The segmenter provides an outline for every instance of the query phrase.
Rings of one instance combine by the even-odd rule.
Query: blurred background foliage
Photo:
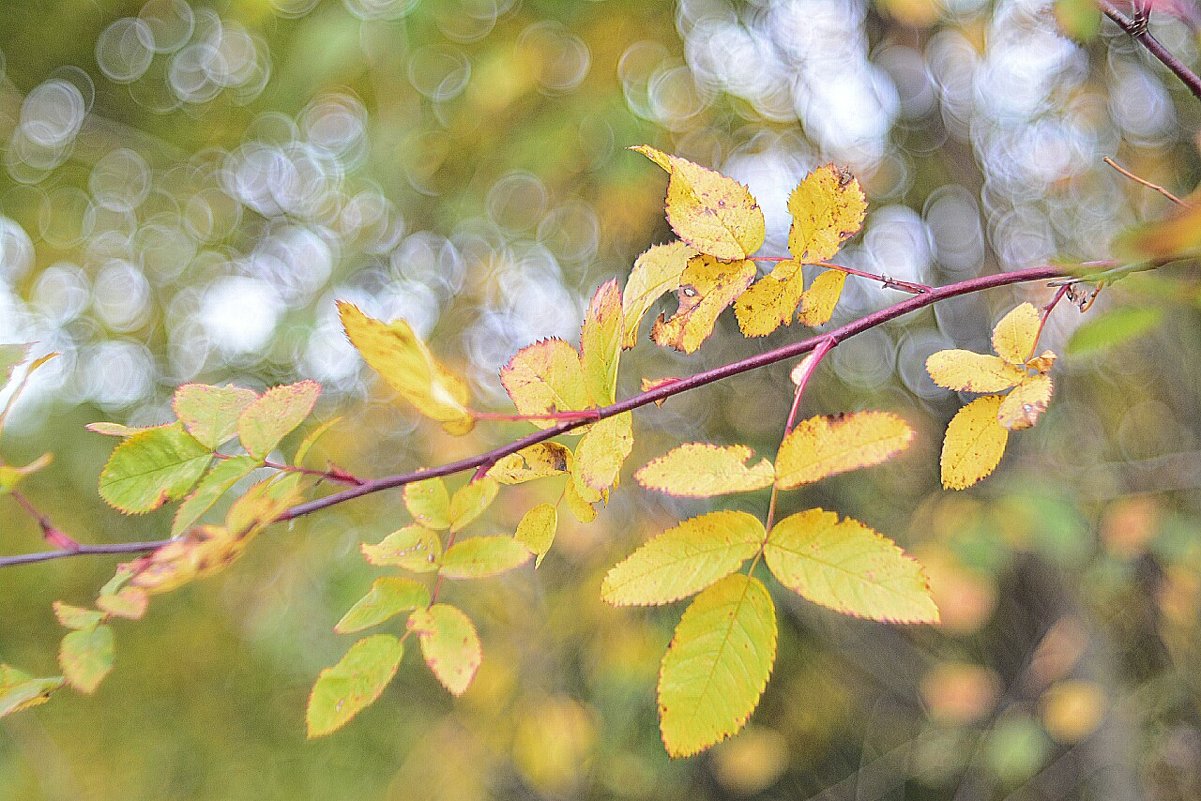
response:
[[[164,420],[172,388],[188,380],[260,387],[309,376],[325,384],[321,416],[345,415],[321,454],[358,475],[377,475],[476,453],[523,430],[498,424],[454,440],[418,422],[367,374],[337,328],[333,298],[349,298],[378,318],[405,317],[468,377],[482,406],[502,407],[497,371],[512,352],[542,336],[574,338],[591,288],[670,235],[661,215],[664,175],[624,147],[647,142],[747,181],[768,215],[768,249],[785,252],[787,191],[812,167],[832,160],[857,172],[873,204],[864,232],[839,257],[847,265],[934,284],[1048,261],[1103,257],[1123,226],[1165,213],[1167,202],[1103,166],[1104,155],[1181,194],[1198,183],[1199,102],[1109,23],[1084,46],[1059,34],[1047,0],[682,0],[678,4],[627,0],[252,0],[212,3],[45,0],[0,10],[0,339],[60,351],[24,396],[1,447],[12,464],[52,449],[57,461],[27,484],[27,494],[82,542],[162,537],[167,514],[124,519],[99,502],[95,480],[113,442],[81,428],[101,418],[143,426]],[[762,704],[745,733],[699,758],[672,763],[658,742],[654,690],[658,661],[681,609],[608,609],[597,600],[602,572],[652,533],[708,507],[624,487],[592,526],[565,525],[541,570],[459,587],[451,595],[481,625],[486,657],[474,686],[454,704],[410,655],[392,687],[342,733],[306,743],[302,714],[311,681],[347,647],[330,628],[377,574],[356,553],[402,520],[396,495],[372,497],[269,532],[234,570],[156,601],[145,621],[119,626],[117,669],[91,698],[64,693],[45,706],[0,721],[0,800],[32,799],[930,798],[1194,798],[1201,794],[1199,611],[1201,607],[1201,331],[1194,271],[1125,284],[1097,302],[1164,307],[1161,327],[1111,351],[1060,360],[1056,399],[1044,423],[1016,438],[999,475],[965,495],[936,488],[940,430],[961,401],[924,376],[924,357],[947,346],[986,351],[991,324],[1018,299],[1046,302],[1041,286],[955,300],[844,342],[823,365],[804,406],[811,414],[869,407],[902,411],[923,434],[906,459],[786,497],[784,512],[819,504],[857,517],[900,540],[927,565],[945,622],[934,628],[887,627],[845,619],[785,595],[779,660]],[[774,452],[792,393],[785,364],[644,411],[632,464],[697,437]],[[72,559],[0,573],[0,660],[39,674],[55,673],[53,599],[85,604],[113,569],[111,559]],[[690,373],[801,335],[796,329],[745,342],[729,322],[690,360],[643,345],[626,359],[625,393],[641,378]],[[1151,28],[1184,62],[1198,65],[1197,8],[1183,0],[1157,5]],[[38,528],[10,500],[0,498],[0,550],[39,550]],[[835,323],[895,301],[897,293],[852,278]],[[540,492],[507,490],[484,528],[510,532]],[[1081,316],[1065,305],[1052,317],[1045,344],[1059,350]],[[766,496],[734,501],[761,515]]]

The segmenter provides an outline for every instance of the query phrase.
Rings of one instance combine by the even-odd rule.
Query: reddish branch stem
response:
[[[662,385],[597,410],[584,419],[564,421],[547,429],[536,431],[485,453],[435,467],[363,481],[360,485],[294,506],[277,518],[277,522],[292,520],[363,496],[432,478],[446,476],[494,464],[503,457],[592,422],[622,414],[670,397],[772,364],[799,357],[835,342],[840,342],[884,323],[944,300],[999,287],[1034,281],[1074,277],[1062,267],[1049,265],[979,277],[936,288],[913,296],[823,334],[818,335]],[[162,540],[153,542],[84,546],[74,551],[56,551],[0,558],[0,567],[37,562],[77,555],[120,554],[151,551],[172,541]],[[1113,261],[1096,261],[1082,266],[1105,269],[1117,266]]]
[[[1125,31],[1128,35],[1142,46],[1182,81],[1197,99],[1201,100],[1201,79],[1172,53],[1148,31],[1146,18],[1131,19],[1116,8],[1110,0],[1099,0],[1099,6],[1104,14]]]

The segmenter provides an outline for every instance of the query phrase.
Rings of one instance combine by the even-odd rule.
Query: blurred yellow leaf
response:
[[[993,472],[1003,456],[1009,432],[998,420],[999,409],[1004,398],[1000,395],[988,395],[979,398],[962,407],[949,424],[944,439],[940,463],[943,487],[950,489],[963,489],[976,483]]]
[[[786,738],[777,731],[751,725],[733,739],[720,744],[713,749],[712,756],[713,773],[721,785],[738,796],[753,796],[770,787],[781,777],[789,765],[789,750]]]
[[[592,710],[566,697],[539,697],[526,703],[517,715],[513,735],[513,759],[522,776],[542,797],[559,798],[580,797],[573,792],[582,778],[591,777],[597,726],[596,715]]]
[[[1201,205],[1193,205],[1177,211],[1164,220],[1138,226],[1126,232],[1119,237],[1117,244],[1119,248],[1137,258],[1148,259],[1171,259],[1187,257],[1201,251]],[[1190,200],[1201,200],[1196,196]]]
[[[577,350],[564,340],[553,338],[540,341],[518,351],[500,371],[501,381],[520,414],[534,415],[587,409],[592,405]],[[556,424],[555,420],[530,420],[537,427],[548,428]]]
[[[1026,379],[1005,396],[998,409],[998,420],[1002,426],[1012,431],[1025,429],[1033,426],[1047,407],[1052,397],[1053,385],[1051,377],[1045,374],[1037,374]]]
[[[833,315],[847,278],[847,273],[837,270],[825,270],[815,277],[811,285],[802,295],[800,312],[798,318],[804,325],[814,327],[825,324]]]
[[[803,275],[800,263],[792,260],[781,262],[766,276],[760,279],[738,297],[735,303],[735,311],[741,331],[745,336],[754,337],[766,336],[774,331],[781,325],[790,325],[801,301],[803,290]]]
[[[623,324],[622,296],[615,280],[609,280],[597,289],[586,311],[581,331],[580,357],[585,383],[595,405],[606,406],[614,403],[619,362],[622,346]]]
[[[1108,706],[1106,693],[1096,682],[1083,680],[1066,680],[1053,685],[1043,696],[1040,702],[1043,724],[1048,734],[1059,743],[1068,744],[1077,743],[1092,734],[1100,724]]]
[[[694,352],[711,334],[719,314],[752,283],[757,271],[752,261],[722,262],[707,254],[692,258],[680,278],[680,287],[677,291],[678,309],[670,319],[659,316],[652,329],[652,338],[658,344],[688,353]]]
[[[513,537],[535,554],[535,569],[539,566],[552,544],[556,533],[558,514],[555,507],[545,502],[535,506],[526,512],[519,523]]]
[[[933,381],[940,386],[957,391],[976,392],[997,392],[1019,385],[1027,376],[1027,372],[1021,367],[1010,363],[997,356],[981,354],[965,350],[954,349],[936,352],[927,359],[926,368]]]
[[[546,442],[533,445],[499,459],[486,475],[502,484],[511,485],[562,474],[568,471],[571,461],[571,451],[561,444],[553,442]]]
[[[660,296],[667,292],[676,290],[680,285],[680,278],[690,259],[698,253],[682,241],[674,241],[670,243],[653,246],[636,259],[623,293],[623,347],[627,349],[636,346],[639,324],[647,311]]]
[[[992,342],[995,352],[1003,359],[1012,364],[1022,366],[1032,356],[1041,329],[1041,320],[1038,310],[1031,304],[1027,302],[1016,306],[998,322],[993,331]]]
[[[789,198],[788,209],[793,219],[789,234],[789,249],[796,260],[807,263],[825,261],[836,254],[844,242],[859,231],[867,210],[866,199],[856,178],[828,163],[814,170],[794,189]]]
[[[0,664],[0,718],[44,703],[48,700],[51,693],[61,687],[64,682],[63,677],[32,678],[27,674],[6,664]]]
[[[770,461],[764,459],[753,465],[746,464],[752,456],[752,450],[743,444],[722,447],[706,443],[687,443],[648,463],[636,472],[635,479],[644,487],[680,497],[708,497],[724,494],[750,491],[770,486],[774,479],[774,470]]]
[[[91,694],[112,669],[115,656],[113,631],[110,625],[99,625],[93,627],[72,631],[62,639],[59,655],[59,664],[68,683],[82,693]]]
[[[791,489],[836,474],[881,463],[907,448],[915,433],[905,420],[891,413],[868,411],[848,414],[812,417],[799,423],[784,438],[776,459],[776,485],[781,489]]]

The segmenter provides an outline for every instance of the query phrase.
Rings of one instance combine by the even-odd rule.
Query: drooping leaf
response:
[[[702,255],[692,258],[680,278],[680,287],[677,291],[678,308],[670,320],[661,314],[652,328],[652,339],[660,345],[692,354],[710,336],[720,313],[752,283],[757,271],[752,261],[722,262],[710,256]]]
[[[100,475],[99,486],[100,495],[108,503],[126,514],[138,514],[151,511],[185,495],[202,475],[212,459],[211,451],[186,432],[180,422],[149,429],[127,438],[116,447]]]
[[[1016,386],[1027,377],[1027,373],[1022,367],[1008,362],[997,356],[981,354],[966,350],[953,349],[936,352],[927,358],[926,370],[937,385],[957,391],[976,392],[998,392]]]
[[[443,686],[455,696],[461,695],[469,686],[482,660],[482,650],[478,634],[471,620],[459,608],[446,604],[435,605],[414,611],[408,621],[408,628],[418,635],[424,660],[431,671]]]
[[[403,319],[385,323],[367,316],[351,303],[339,301],[338,306],[341,319],[348,338],[369,365],[393,388],[423,415],[441,423],[450,434],[466,434],[474,425],[474,418],[466,407],[468,396],[467,385],[436,361],[426,345]]]
[[[765,222],[763,214],[756,201],[745,186],[732,179],[683,159],[644,145],[630,148],[655,162],[670,174],[666,200],[667,220],[678,237],[699,251],[724,260],[743,259],[757,251],[765,240]]]
[[[0,344],[0,389],[3,389],[11,378],[15,368],[27,359],[32,343],[20,343],[18,344]]]
[[[1142,336],[1158,326],[1164,317],[1162,309],[1154,307],[1122,307],[1110,310],[1081,324],[1073,333],[1066,346],[1066,352],[1071,356],[1110,348]]]
[[[822,272],[815,277],[812,283],[802,296],[798,319],[805,325],[812,327],[823,325],[832,318],[846,281],[847,273],[837,270],[830,269]]]
[[[52,692],[60,688],[64,683],[64,677],[53,677],[35,678],[6,664],[0,664],[0,718],[45,703]]]
[[[562,501],[577,520],[582,523],[589,523],[596,519],[597,513],[594,505],[595,501],[591,501],[582,496],[576,479],[572,475],[565,483],[563,492]]]
[[[89,630],[94,628],[102,622],[104,617],[103,613],[99,611],[77,607],[60,601],[55,601],[52,605],[56,617],[61,625],[72,630]]]
[[[783,440],[776,459],[776,485],[781,489],[790,489],[847,471],[881,463],[907,448],[915,434],[904,419],[890,413],[868,411],[848,414],[813,417],[799,423]]]
[[[590,398],[577,350],[564,340],[553,338],[540,341],[518,351],[502,369],[500,376],[502,383],[520,414],[535,415],[586,409],[590,407]],[[555,420],[530,420],[536,427],[547,428],[557,424]]]
[[[810,509],[779,521],[769,533],[764,555],[769,568],[780,582],[807,599],[844,614],[884,621],[907,623],[934,623],[938,621],[938,611],[932,599],[927,580],[919,564],[903,553],[895,543],[858,521],[849,518],[839,521],[837,514],[819,509]]]
[[[147,593],[138,587],[125,587],[114,593],[101,593],[98,597],[96,602],[97,608],[111,615],[133,620],[137,620],[144,616],[149,600]]]
[[[992,342],[995,352],[1003,359],[1015,365],[1023,365],[1033,354],[1041,327],[1041,317],[1033,305],[1027,302],[1019,305],[1009,312],[998,322],[993,331]]]
[[[359,547],[369,563],[378,566],[395,566],[414,572],[432,572],[438,568],[442,554],[441,540],[436,532],[418,525],[410,525],[396,531],[384,538],[380,543],[373,545],[364,543]]]
[[[430,602],[430,594],[426,586],[410,578],[388,576],[376,579],[369,591],[352,606],[333,628],[336,633],[353,633],[383,623],[399,613],[428,606]]]
[[[487,476],[502,484],[511,485],[520,484],[533,480],[561,475],[568,471],[571,463],[571,451],[563,445],[553,442],[545,442],[535,444],[501,458],[488,472]]]
[[[546,503],[542,503],[533,507],[524,514],[513,537],[535,554],[535,569],[539,566],[552,545],[556,532],[558,517],[556,507]]]
[[[239,416],[258,396],[253,390],[235,386],[214,386],[199,384],[184,384],[177,389],[173,397],[172,406],[178,419],[189,433],[205,446],[214,450],[233,437],[237,430]]]
[[[459,541],[443,553],[440,575],[453,579],[470,579],[494,576],[525,564],[533,555],[522,543],[508,536],[482,536]]]
[[[770,274],[761,278],[735,300],[735,313],[742,333],[749,337],[759,337],[769,335],[781,325],[790,325],[801,301],[804,289],[802,268],[799,262],[790,260],[778,263]]]
[[[632,414],[627,412],[600,421],[590,426],[588,432],[583,436],[575,450],[572,476],[582,497],[587,498],[586,488],[602,492],[617,484],[621,468],[633,447]]]
[[[457,533],[475,520],[489,507],[498,494],[499,486],[496,481],[486,476],[472,481],[458,489],[450,500],[449,509],[450,530]]]
[[[1052,397],[1053,387],[1052,379],[1049,375],[1039,374],[1030,377],[1006,395],[998,410],[998,421],[1005,428],[1014,431],[1032,427],[1047,407]]]
[[[62,639],[59,655],[59,662],[67,682],[82,693],[91,694],[112,669],[115,655],[113,632],[109,625],[98,625],[93,628],[83,629],[70,632]]]
[[[609,280],[597,289],[586,311],[581,332],[580,357],[585,383],[595,405],[606,406],[614,403],[623,329],[623,317],[621,293],[615,280]]]
[[[735,572],[700,593],[682,616],[661,665],[658,689],[661,735],[667,751],[673,757],[687,757],[709,747],[740,730],[755,709],[772,670],[776,651],[777,631],[774,605],[766,589],[757,579]]]
[[[645,314],[661,295],[679,289],[681,276],[690,258],[697,255],[697,251],[681,241],[674,241],[670,243],[653,246],[637,258],[623,293],[623,348],[628,349],[636,346],[639,325]]]
[[[949,424],[944,439],[940,463],[942,484],[947,489],[963,489],[976,483],[993,472],[1003,456],[1009,432],[998,420],[999,409],[1004,398],[1000,395],[988,395],[976,399],[961,408]]]
[[[643,487],[682,497],[704,497],[755,490],[770,486],[774,480],[774,469],[770,461],[764,459],[753,465],[747,464],[752,456],[752,450],[743,444],[721,447],[707,443],[689,443],[677,447],[643,466],[635,474],[635,478]]]
[[[253,456],[264,458],[275,448],[284,437],[302,423],[311,412],[321,391],[321,386],[317,381],[305,380],[294,384],[272,387],[244,408],[237,422],[237,431],[243,447]]]
[[[838,252],[844,241],[855,235],[860,229],[867,210],[866,200],[856,178],[828,163],[814,170],[794,189],[789,198],[788,209],[793,219],[789,234],[789,250],[798,261],[810,263],[828,260]]]
[[[244,454],[219,461],[197,484],[195,488],[177,509],[171,531],[171,537],[177,536],[198,520],[235,484],[262,464],[260,460]]]
[[[443,480],[438,477],[406,485],[403,491],[403,497],[405,505],[415,522],[427,528],[441,530],[449,528],[451,519],[450,506],[450,496]]]
[[[395,637],[383,634],[367,637],[356,642],[336,665],[321,671],[309,697],[306,716],[307,731],[309,739],[328,734],[340,728],[379,697],[396,672],[403,655],[403,644]]]
[[[614,605],[655,605],[669,603],[703,590],[738,569],[744,561],[757,553],[766,536],[762,523],[752,515],[738,511],[716,511],[687,520],[649,540],[608,572],[602,584],[602,599]]]

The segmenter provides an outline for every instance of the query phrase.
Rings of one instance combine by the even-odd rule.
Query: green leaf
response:
[[[262,461],[246,455],[233,457],[220,461],[201,479],[192,492],[177,509],[171,531],[171,537],[178,536],[195,522],[207,511],[237,482],[262,465]]]
[[[211,451],[186,432],[180,422],[146,430],[129,437],[118,445],[100,475],[99,490],[101,497],[112,506],[128,514],[141,514],[158,508],[169,501],[183,497],[202,475],[212,459]]]
[[[177,389],[173,397],[172,406],[179,420],[190,434],[203,444],[214,450],[233,437],[236,432],[239,414],[259,396],[250,389],[234,386],[214,386],[199,384],[185,384]],[[102,430],[98,433],[117,433]]]
[[[445,484],[440,477],[405,485],[403,492],[404,504],[417,523],[431,529],[442,530],[450,527],[450,498]]]
[[[430,572],[437,569],[442,555],[442,545],[437,533],[418,525],[410,525],[392,533],[376,545],[362,544],[361,549],[368,563],[379,566],[396,566],[414,572]]]
[[[526,563],[533,556],[526,547],[512,538],[504,536],[483,536],[469,539],[454,544],[443,555],[440,574],[451,579],[467,579],[489,577],[508,571]]]
[[[61,687],[64,683],[63,677],[32,678],[23,672],[4,664],[0,664],[0,718],[44,703],[48,700],[50,693]]]
[[[60,649],[59,662],[68,683],[81,692],[91,694],[112,668],[115,656],[113,632],[109,625],[99,625],[94,628],[72,631],[63,638]]]
[[[755,709],[772,670],[776,652],[777,630],[774,605],[765,587],[757,579],[734,572],[698,595],[682,616],[661,665],[658,689],[661,734],[665,747],[672,757],[690,756],[709,747],[740,730]]]
[[[469,686],[482,660],[482,651],[478,634],[471,620],[458,608],[445,604],[437,604],[425,609],[418,609],[409,617],[408,628],[418,634],[423,657],[434,676],[455,696],[461,695]]]
[[[357,641],[337,664],[322,671],[315,683],[309,698],[306,716],[307,732],[310,739],[328,734],[340,728],[379,697],[396,672],[403,655],[403,644],[395,637],[388,635],[375,635]]]
[[[763,524],[751,514],[738,511],[717,511],[687,520],[651,539],[608,572],[602,584],[602,598],[613,605],[653,605],[673,602],[702,590],[738,569],[743,562],[757,553],[766,536]]]
[[[6,464],[0,464],[0,492],[10,492],[28,476],[38,472],[53,463],[53,453],[45,453],[30,463],[20,467]]]
[[[373,584],[370,591],[351,607],[333,629],[338,633],[350,633],[374,626],[386,621],[400,612],[427,607],[430,602],[429,590],[422,584],[410,578],[388,576],[377,579]]]
[[[95,610],[81,608],[58,601],[54,601],[52,605],[56,617],[61,625],[67,628],[75,630],[91,630],[101,623],[104,617],[103,613]]]
[[[310,380],[305,380],[294,384],[274,387],[266,391],[243,410],[237,421],[237,432],[243,447],[253,456],[264,458],[275,448],[284,437],[302,423],[311,412],[321,391],[320,383]]]
[[[522,544],[535,554],[535,568],[539,566],[552,545],[556,532],[558,519],[557,508],[545,502],[535,506],[525,513],[516,530],[514,539]]]
[[[906,623],[936,623],[939,616],[921,566],[887,538],[854,519],[838,520],[837,514],[819,509],[810,509],[777,522],[770,533],[765,551],[766,564],[780,582],[807,599],[845,614],[877,620]]]
[[[1101,12],[1095,0],[1056,0],[1054,6],[1054,14],[1061,29],[1068,37],[1081,42],[1089,42],[1097,35],[1101,27]]]
[[[459,488],[451,499],[449,509],[450,531],[455,532],[460,531],[480,516],[488,507],[496,497],[499,487],[496,481],[486,476],[474,480]]]
[[[1153,307],[1122,307],[1113,309],[1082,323],[1072,335],[1066,347],[1066,351],[1070,356],[1107,349],[1144,335],[1159,325],[1163,318],[1162,309]]]

